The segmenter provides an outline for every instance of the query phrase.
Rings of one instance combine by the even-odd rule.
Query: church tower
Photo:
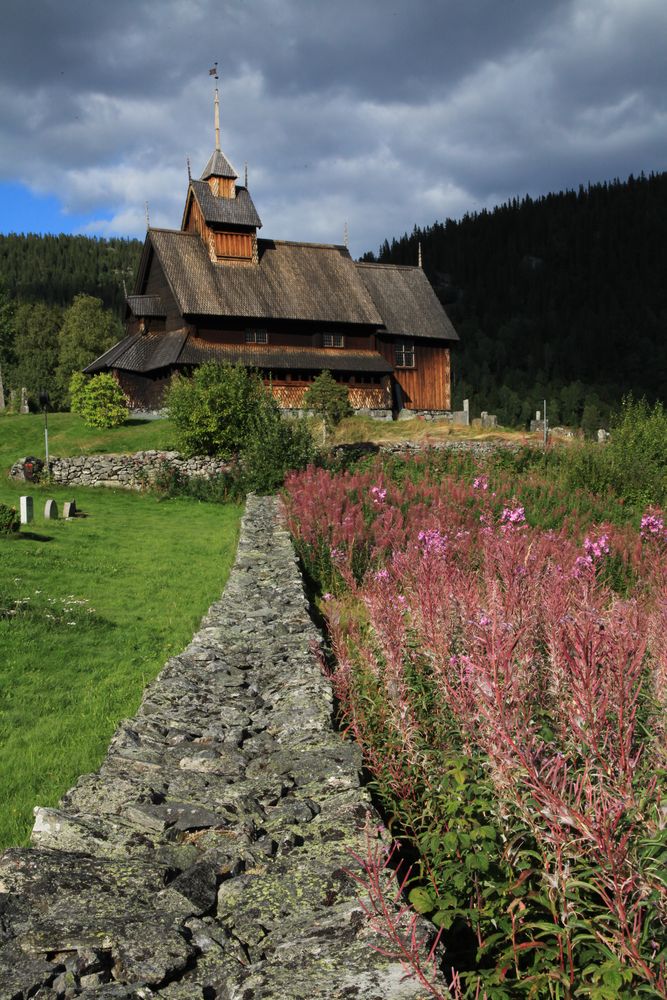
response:
[[[214,100],[215,148],[199,180],[190,180],[181,230],[198,233],[206,246],[210,259],[215,263],[256,265],[258,261],[257,242],[257,229],[261,227],[261,222],[247,188],[236,183],[238,175],[220,148],[220,127],[219,94],[216,86]]]

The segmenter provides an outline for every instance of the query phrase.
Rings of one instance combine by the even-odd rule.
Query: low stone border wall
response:
[[[131,489],[139,489],[167,465],[177,470],[187,477],[210,477],[226,470],[228,466],[220,460],[207,457],[193,457],[185,460],[177,451],[148,450],[131,454],[104,454],[80,456],[68,458],[51,458],[49,462],[51,481],[65,485],[93,487],[98,486]],[[24,458],[12,465],[10,476],[16,479],[24,479],[23,468]]]
[[[349,870],[360,869],[348,851],[364,854],[368,829],[377,844],[378,818],[359,779],[360,752],[332,729],[332,693],[312,650],[321,638],[311,622],[289,536],[278,524],[278,500],[249,497],[236,561],[221,601],[213,604],[188,648],[172,659],[146,691],[136,717],[120,724],[98,773],[83,776],[56,809],[37,809],[31,849],[9,849],[0,859],[0,995],[11,1000],[145,1000],[152,997],[176,1000],[417,1000],[425,990],[404,976],[400,966],[376,952]]]

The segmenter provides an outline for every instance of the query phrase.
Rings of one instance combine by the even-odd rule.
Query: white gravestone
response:
[[[76,512],[76,502],[73,500],[64,503],[63,508],[63,518],[67,519],[75,517]]]
[[[44,516],[46,520],[54,519],[58,519],[58,510],[57,505],[55,500],[50,499],[46,501],[44,512]]]
[[[20,518],[21,524],[28,524],[33,521],[34,513],[33,500],[32,496],[26,496],[20,496]]]

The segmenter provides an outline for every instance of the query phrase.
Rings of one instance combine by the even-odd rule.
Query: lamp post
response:
[[[46,464],[46,469],[47,477],[49,474],[49,458],[48,435],[48,421],[47,412],[50,401],[48,392],[42,392],[39,396],[39,402],[43,409],[44,417],[45,454]]]

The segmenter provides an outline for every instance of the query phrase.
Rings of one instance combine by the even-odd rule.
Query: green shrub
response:
[[[353,415],[353,410],[350,404],[346,387],[335,381],[330,372],[325,370],[315,379],[304,395],[304,406],[312,410],[323,418],[327,432],[331,432],[344,418]]]
[[[0,535],[9,535],[18,532],[20,527],[20,517],[16,509],[0,502]]]
[[[249,440],[256,417],[266,395],[261,378],[241,365],[208,363],[200,366],[191,377],[175,376],[168,390],[165,401],[168,412],[176,430],[178,447],[185,456],[210,455],[229,458],[241,451]]]
[[[88,379],[80,373],[74,373],[69,384],[72,411],[80,415],[88,426],[103,429],[111,429],[123,424],[128,417],[128,400],[113,376],[104,372]]]
[[[637,401],[627,396],[623,401],[621,410],[612,421],[610,438],[604,445],[592,444],[572,450],[568,458],[566,475],[570,485],[601,493],[611,490],[628,503],[640,509],[650,505],[663,506],[667,501],[667,412],[659,401],[652,408],[645,399]]]
[[[242,454],[241,464],[242,482],[245,492],[271,493],[281,486],[288,470],[302,470],[316,458],[316,451],[309,425],[304,419],[290,420],[281,418],[277,405],[269,398],[270,405],[262,413]]]
[[[178,446],[185,455],[204,454],[217,456],[228,460],[237,459],[238,463],[211,491],[223,498],[237,497],[249,491],[269,493],[280,487],[288,469],[302,469],[315,458],[316,453],[309,425],[305,420],[292,421],[284,420],[277,404],[265,387],[260,376],[241,365],[203,364],[191,378],[177,376],[169,387],[166,402],[170,417],[176,429]],[[188,485],[179,482],[172,487],[182,495],[199,495],[208,489],[191,481]]]
[[[85,392],[88,381],[87,377],[82,372],[78,371],[73,373],[70,379],[68,389],[70,400],[70,408],[71,412],[82,416],[85,397]]]

